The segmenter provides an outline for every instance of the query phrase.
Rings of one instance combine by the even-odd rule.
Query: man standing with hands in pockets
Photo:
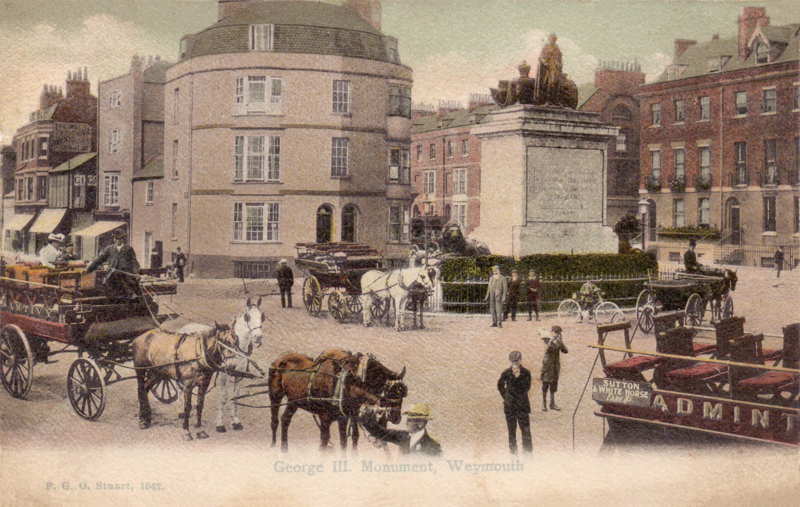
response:
[[[502,319],[504,306],[508,293],[508,284],[506,278],[500,272],[500,266],[496,265],[492,267],[493,273],[490,279],[485,300],[489,302],[489,307],[492,318],[492,323],[490,327],[502,327]]]
[[[530,426],[530,405],[528,394],[531,384],[531,372],[520,365],[522,356],[519,351],[512,351],[509,356],[511,367],[503,371],[497,385],[499,391],[503,398],[504,406],[504,412],[508,428],[509,448],[512,454],[517,454],[516,427],[518,423],[522,439],[523,452],[532,453],[532,442]]]

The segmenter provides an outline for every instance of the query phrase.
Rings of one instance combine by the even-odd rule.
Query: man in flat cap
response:
[[[414,404],[410,410],[404,413],[407,418],[407,431],[383,428],[378,422],[376,413],[374,409],[366,405],[361,409],[359,420],[366,431],[379,440],[398,445],[402,454],[423,455],[437,457],[442,455],[441,445],[428,434],[426,428],[428,421],[432,419],[428,404]]]
[[[107,273],[102,283],[104,284],[112,295],[124,297],[130,300],[135,299],[140,267],[134,249],[125,243],[126,234],[123,230],[118,228],[113,232],[114,243],[103,249],[99,255],[87,267],[84,272],[89,273],[93,272],[102,264],[107,262]]]
[[[288,266],[286,258],[282,258],[279,262],[279,267],[276,274],[279,287],[280,290],[281,302],[282,307],[287,307],[287,301],[289,308],[292,308],[292,289],[294,282],[292,269]]]
[[[551,328],[552,338],[546,335],[542,337],[546,347],[545,353],[541,370],[542,392],[543,400],[542,411],[547,411],[547,392],[550,391],[550,409],[560,411],[561,409],[555,404],[555,393],[558,387],[558,382],[560,374],[560,354],[569,352],[562,340],[562,328],[556,325]]]
[[[522,353],[515,350],[509,354],[510,367],[502,372],[497,387],[503,399],[505,416],[508,429],[509,449],[512,454],[517,454],[516,426],[519,425],[522,441],[523,452],[532,453],[532,442],[530,426],[530,404],[528,396],[532,377],[529,370],[521,366]]]
[[[50,234],[48,237],[48,244],[40,250],[39,255],[40,261],[44,267],[54,268],[56,262],[62,254],[62,245],[65,239],[64,234]]]

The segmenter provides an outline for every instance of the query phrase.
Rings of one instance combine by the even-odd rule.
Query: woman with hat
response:
[[[393,430],[382,427],[378,422],[376,413],[374,409],[365,405],[361,410],[360,421],[365,430],[379,440],[398,445],[402,454],[413,454],[431,456],[442,456],[441,444],[428,435],[426,428],[428,421],[432,419],[428,404],[414,404],[410,410],[404,413],[407,418],[407,430]]]
[[[41,264],[49,268],[54,268],[56,262],[62,254],[62,244],[66,237],[62,234],[50,234],[48,237],[48,244],[40,250],[39,255]]]

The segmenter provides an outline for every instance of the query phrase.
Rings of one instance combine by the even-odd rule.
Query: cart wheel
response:
[[[568,299],[561,302],[557,311],[558,315],[561,320],[577,322],[581,320],[581,309],[579,303],[573,299]]]
[[[687,323],[691,326],[699,326],[703,320],[703,303],[701,298],[698,294],[694,293],[689,298],[686,303],[685,312]]]
[[[375,297],[371,306],[370,311],[371,317],[380,320],[384,318],[388,314],[391,298],[388,297],[386,298]]]
[[[329,295],[328,304],[328,310],[337,322],[342,323],[346,318],[348,311],[348,307],[346,297],[341,291],[336,291]]]
[[[613,314],[611,318],[611,322],[612,324],[622,322],[625,320],[625,315],[620,309]]]
[[[605,301],[598,306],[595,310],[594,314],[595,316],[595,320],[597,324],[609,324],[613,322],[613,319],[616,314],[621,312],[617,304],[613,303],[614,302]]]
[[[647,334],[653,331],[654,325],[655,306],[649,304],[644,306],[641,310],[641,313],[637,308],[637,320],[639,327],[643,332]]]
[[[637,298],[636,305],[636,314],[637,322],[640,318],[640,316],[648,305],[652,307],[654,304],[654,298],[652,292],[648,289],[646,289],[641,291]]]
[[[3,327],[0,331],[0,374],[2,374],[2,383],[6,390],[15,398],[22,398],[26,396],[32,386],[32,379],[33,359],[29,343],[24,333],[18,326],[10,324]]]
[[[722,319],[727,319],[733,317],[734,313],[734,304],[732,296],[728,295],[723,305],[722,312]]]
[[[318,280],[315,276],[311,275],[306,278],[303,287],[303,301],[307,311],[311,315],[316,317],[319,313],[321,309],[323,296],[321,287]]]
[[[356,315],[361,315],[363,310],[361,299],[360,295],[353,296],[349,294],[346,298],[347,306],[350,313]]]
[[[169,378],[162,378],[153,385],[152,392],[155,398],[160,402],[164,404],[170,404],[176,401],[184,388],[183,382]]]
[[[68,372],[67,385],[68,396],[75,412],[81,417],[88,420],[96,420],[103,412],[105,405],[105,398],[104,394],[105,384],[99,368],[93,359],[79,358],[73,362]]]

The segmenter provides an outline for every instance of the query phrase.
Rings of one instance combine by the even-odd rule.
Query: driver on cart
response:
[[[125,231],[118,229],[113,232],[114,244],[103,249],[96,259],[91,262],[83,272],[87,274],[96,270],[102,263],[107,262],[107,274],[102,282],[111,296],[122,297],[131,302],[137,298],[136,291],[140,269],[135,252],[131,246],[125,244]]]
[[[696,240],[693,238],[689,240],[689,249],[685,252],[684,257],[684,263],[685,269],[687,273],[702,273],[702,266],[697,260],[697,256],[694,250],[696,246]]]

